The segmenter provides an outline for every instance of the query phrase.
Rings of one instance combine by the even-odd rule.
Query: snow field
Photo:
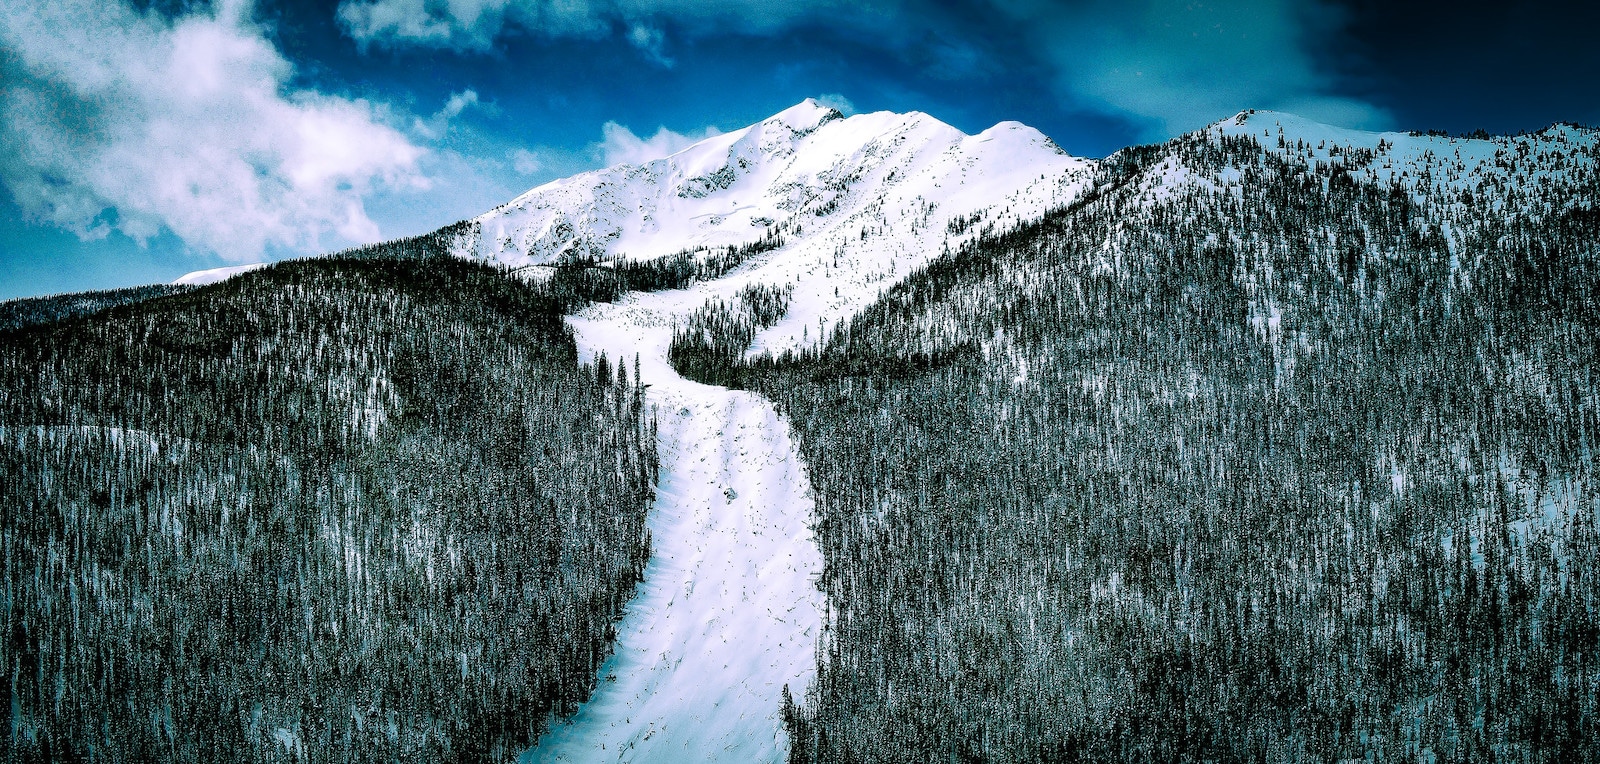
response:
[[[603,352],[615,358],[640,353],[643,379],[658,420],[661,466],[657,498],[649,519],[654,552],[620,626],[614,653],[601,668],[599,689],[568,723],[558,723],[523,760],[533,762],[780,762],[788,745],[779,716],[783,686],[801,698],[815,671],[814,649],[821,626],[822,597],[811,582],[821,560],[807,525],[813,509],[806,477],[784,420],[759,396],[693,383],[675,374],[665,361],[670,326],[633,323],[625,311],[599,311],[599,315],[571,320],[584,359]]]
[[[174,284],[196,286],[218,283],[238,275],[250,272],[265,266],[267,263],[254,263],[242,265],[229,266],[191,272],[184,275],[172,282]]]

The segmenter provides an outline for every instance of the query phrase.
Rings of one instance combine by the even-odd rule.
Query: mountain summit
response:
[[[1039,209],[1060,198],[1056,179],[1081,164],[1036,130],[1014,123],[1003,123],[972,137],[926,114],[880,112],[849,117],[809,99],[748,127],[705,139],[670,156],[638,165],[617,165],[544,184],[477,218],[460,242],[459,253],[512,266],[545,264],[566,259],[648,258],[685,250],[744,244],[759,240],[771,229],[820,231],[844,227],[859,228],[885,204],[915,198],[938,208],[941,219],[957,209],[964,215],[1019,193],[1037,201],[1026,206]]]
[[[708,138],[667,157],[638,165],[624,165],[588,172],[539,186],[464,225],[452,249],[457,255],[520,269],[577,261],[646,260],[686,252],[700,258],[740,246],[772,250],[753,265],[763,283],[788,285],[793,297],[788,314],[757,341],[758,350],[803,346],[819,327],[856,314],[889,285],[952,246],[983,231],[1002,230],[1069,203],[1086,187],[1097,162],[1070,156],[1041,132],[1016,122],[1003,122],[972,136],[926,114],[878,112],[848,117],[809,99],[749,127]],[[721,286],[734,290],[745,281],[731,278]]]

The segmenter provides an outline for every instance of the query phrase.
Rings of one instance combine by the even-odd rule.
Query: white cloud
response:
[[[749,34],[772,34],[789,28],[799,21],[816,20],[832,23],[874,23],[885,29],[904,0],[879,0],[870,4],[846,0],[795,0],[787,3],[768,0],[342,0],[338,9],[339,20],[346,32],[360,44],[401,45],[405,44],[481,51],[490,49],[503,30],[510,26],[544,36],[600,37],[620,32],[659,64],[671,65],[661,52],[665,36],[658,21],[671,18],[675,27],[691,34],[705,34],[731,30]]]
[[[474,90],[468,89],[461,92],[452,94],[447,100],[445,105],[435,116],[446,120],[452,119],[460,114],[467,108],[479,104],[479,97]]]
[[[544,161],[538,153],[525,149],[519,148],[512,151],[509,156],[511,160],[513,169],[520,175],[533,175],[544,169]]]
[[[431,139],[439,139],[449,130],[449,123],[467,109],[478,106],[480,102],[477,94],[472,88],[451,95],[442,108],[427,120],[418,119],[414,122],[413,129],[422,136]]]
[[[1223,0],[1215,3],[1190,0],[1145,0],[1065,6],[1045,0],[991,0],[1033,34],[1030,42],[1056,65],[1061,87],[1091,107],[1144,119],[1151,137],[1163,137],[1203,126],[1247,108],[1279,109],[1322,121],[1354,127],[1385,127],[1388,115],[1367,103],[1335,94],[1335,84],[1317,64],[1311,47],[1315,40],[1333,37],[1343,23],[1337,11],[1322,0]]]
[[[615,122],[606,122],[602,128],[602,141],[592,146],[593,153],[598,156],[605,167],[621,164],[642,164],[671,155],[701,140],[721,134],[715,127],[706,127],[699,135],[678,133],[661,126],[651,138],[641,138],[626,127]]]
[[[591,11],[590,3],[580,0],[557,0],[553,2],[532,2],[517,0],[342,0],[336,13],[344,29],[359,43],[406,44],[474,50],[488,50],[511,16],[526,26],[553,35],[599,35],[607,31]]]
[[[663,67],[670,68],[674,65],[674,60],[664,55],[665,35],[660,29],[641,24],[633,24],[628,36],[630,42],[637,48],[646,54],[649,59]]]
[[[387,44],[402,42],[420,45],[484,50],[489,48],[504,24],[513,0],[447,0],[443,3],[424,0],[346,0],[338,6],[338,17],[347,32],[360,44],[375,42]]]
[[[0,177],[27,214],[93,239],[117,229],[142,242],[167,228],[193,247],[236,260],[258,258],[269,245],[305,252],[323,248],[329,234],[340,244],[376,240],[381,233],[365,211],[364,196],[379,188],[420,188],[428,185],[416,165],[425,152],[385,122],[392,119],[376,104],[289,87],[293,68],[251,23],[248,3],[224,0],[212,11],[169,21],[154,12],[137,12],[118,0],[25,0],[0,4],[0,125]]]
[[[817,102],[823,106],[834,109],[849,117],[859,112],[856,107],[848,98],[843,95],[836,93],[826,93],[817,97]]]

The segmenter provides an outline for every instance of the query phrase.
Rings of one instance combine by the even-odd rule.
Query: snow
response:
[[[1068,155],[1038,130],[1007,121],[971,137],[925,114],[880,112],[847,117],[808,101],[748,128],[710,138],[669,157],[640,166],[622,165],[545,184],[476,219],[476,229],[457,242],[456,253],[523,269],[573,256],[646,259],[690,249],[742,244],[759,240],[771,229],[782,231],[788,245],[760,262],[761,283],[796,285],[794,306],[786,320],[756,339],[755,351],[802,347],[816,338],[819,324],[830,327],[875,300],[880,291],[988,224],[997,231],[1071,202],[1087,185],[1093,162]],[[984,219],[961,237],[949,238],[945,225],[954,218],[976,213]]]
[[[172,282],[176,285],[190,285],[195,286],[217,283],[242,274],[264,267],[267,263],[256,263],[243,265],[222,267],[192,272],[184,275]]]
[[[547,183],[474,220],[473,230],[457,242],[456,253],[518,268],[576,257],[648,259],[681,251],[751,243],[773,230],[811,250],[805,270],[826,262],[831,270],[833,251],[848,243],[856,262],[841,267],[869,277],[875,286],[906,271],[890,269],[890,261],[921,263],[943,250],[945,224],[951,217],[988,208],[998,226],[1033,217],[1073,199],[1084,181],[1091,163],[1068,155],[1038,131],[1010,121],[971,137],[925,114],[870,113],[847,117],[809,100],[752,126],[703,140],[671,156],[641,165],[621,165]],[[850,314],[844,305],[799,314],[781,334]],[[817,292],[810,298],[827,305],[832,299]],[[853,286],[875,297],[877,287]]]
[[[1290,114],[1268,111],[1246,111],[1201,130],[1215,136],[1251,137],[1266,150],[1298,162],[1345,166],[1356,180],[1385,185],[1397,184],[1410,190],[1419,202],[1426,191],[1446,198],[1465,192],[1481,193],[1486,187],[1552,192],[1561,185],[1589,182],[1581,170],[1592,169],[1600,146],[1600,131],[1558,124],[1537,132],[1519,135],[1472,138],[1392,132],[1373,132],[1329,126]],[[1446,214],[1459,213],[1458,205],[1445,204]],[[1370,158],[1351,154],[1349,148],[1369,152]],[[1572,194],[1555,194],[1570,199]]]
[[[44,444],[52,448],[59,448],[62,442],[72,440],[100,440],[112,446],[121,446],[126,442],[128,447],[147,447],[152,455],[160,455],[165,444],[169,458],[175,461],[195,445],[192,440],[145,430],[91,425],[61,426],[34,425],[21,427],[9,426],[0,426],[0,442],[7,446],[24,450],[34,444]]]
[[[654,553],[620,627],[614,653],[601,668],[602,682],[592,699],[568,722],[545,734],[524,761],[676,761],[779,762],[787,746],[779,716],[783,686],[801,698],[814,673],[814,647],[821,628],[822,599],[811,580],[821,561],[807,524],[813,511],[808,482],[786,424],[760,396],[693,383],[672,372],[665,355],[671,327],[661,323],[631,321],[627,312],[600,310],[570,321],[585,359],[602,352],[614,358],[640,354],[642,376],[659,425],[661,466],[657,500],[649,519]],[[650,296],[658,310],[688,312],[700,303],[681,292]]]
[[[637,352],[660,427],[661,483],[649,519],[654,551],[594,695],[571,720],[546,733],[524,761],[783,761],[788,745],[779,717],[783,686],[800,700],[815,672],[815,652],[823,621],[823,600],[813,584],[822,562],[808,527],[814,509],[805,472],[785,421],[758,395],[693,383],[674,374],[665,357],[673,326],[712,298],[729,299],[747,284],[793,285],[789,316],[757,337],[752,349],[778,351],[812,344],[821,326],[846,319],[876,300],[879,292],[987,226],[1000,230],[1069,203],[1088,185],[1093,162],[1069,156],[1045,136],[1019,123],[1003,123],[972,137],[924,114],[872,113],[847,118],[809,100],[746,129],[716,136],[644,166],[618,166],[545,184],[477,219],[479,232],[458,240],[456,254],[519,267],[539,265],[573,254],[648,259],[691,248],[750,242],[781,228],[786,243],[724,276],[683,290],[630,294],[614,304],[596,304],[568,319],[585,359],[601,353],[630,360]],[[948,233],[947,223],[976,214],[981,220],[956,237]]]

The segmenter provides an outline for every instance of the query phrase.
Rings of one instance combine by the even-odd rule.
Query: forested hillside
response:
[[[437,244],[423,237],[331,258],[278,264],[217,285],[0,334],[0,536],[4,558],[6,639],[0,643],[8,712],[0,759],[24,761],[483,761],[514,757],[557,715],[589,697],[621,611],[650,553],[644,519],[654,488],[655,438],[635,368],[605,360],[581,366],[560,312],[567,301],[485,266],[430,255]]]
[[[1215,130],[1113,155],[1085,199],[1034,224],[963,247],[899,284],[815,352],[744,362],[701,332],[680,332],[675,354],[685,372],[761,391],[791,417],[812,477],[830,616],[814,688],[787,711],[794,761],[1600,761],[1600,544],[1595,447],[1599,438],[1600,198],[1594,134],[1565,128],[1468,146],[1492,158],[1469,174],[1448,157],[1448,138],[1407,167],[1392,145],[1358,149],[1253,126],[1230,134]],[[749,325],[736,308],[712,305],[694,327]]]

